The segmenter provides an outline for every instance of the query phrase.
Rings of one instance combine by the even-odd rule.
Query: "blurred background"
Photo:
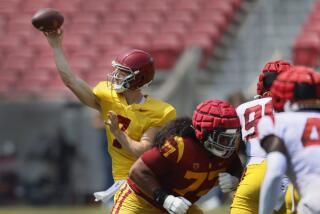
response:
[[[197,104],[206,99],[218,98],[228,100],[236,106],[254,96],[257,77],[266,61],[274,59],[284,59],[298,65],[305,65],[317,68],[319,64],[320,46],[320,1],[308,0],[101,0],[0,0],[0,175],[0,213],[31,213],[71,213],[84,214],[107,213],[109,205],[103,206],[93,202],[92,193],[106,188],[112,184],[110,161],[106,151],[106,140],[102,122],[97,113],[81,105],[62,83],[58,76],[51,51],[44,36],[31,26],[31,17],[36,11],[45,7],[57,8],[65,16],[63,46],[74,71],[93,87],[97,82],[106,79],[106,74],[112,70],[111,61],[118,53],[131,48],[144,49],[153,55],[157,69],[156,78],[150,88],[146,88],[146,93],[173,104],[177,109],[178,116],[190,115]],[[198,202],[208,213],[227,213],[230,196],[223,195],[217,190],[213,190],[208,196]]]

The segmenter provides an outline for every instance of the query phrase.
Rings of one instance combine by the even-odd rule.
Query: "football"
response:
[[[37,29],[44,32],[50,32],[55,31],[60,28],[64,21],[64,18],[62,14],[58,11],[54,9],[50,8],[45,8],[41,9],[34,14],[32,18],[32,25]]]

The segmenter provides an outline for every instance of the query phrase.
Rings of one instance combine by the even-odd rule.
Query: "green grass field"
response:
[[[4,207],[0,208],[0,214],[108,214],[107,210],[101,207]],[[228,209],[224,207],[217,209],[207,212],[205,213],[208,214],[226,214],[228,213]]]

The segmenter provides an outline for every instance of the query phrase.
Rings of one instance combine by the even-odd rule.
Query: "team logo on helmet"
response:
[[[112,66],[116,69],[108,75],[108,83],[110,83],[113,88],[117,93],[121,93],[127,90],[133,90],[138,89],[142,87],[151,83],[154,77],[155,72],[154,63],[153,59],[150,54],[141,50],[134,49],[127,52],[119,56],[114,60],[112,62]]]
[[[300,66],[296,66],[292,68],[292,72],[285,72],[279,75],[271,87],[272,99],[273,106],[276,111],[286,111],[297,110],[301,108],[320,108],[320,74],[313,69],[308,67]]]
[[[260,73],[259,78],[257,84],[257,94],[260,96],[270,96],[270,89],[273,82],[280,73],[290,70],[291,66],[289,62],[281,60],[277,60],[279,61],[271,61],[266,64],[265,65],[263,69],[261,75]]]
[[[238,148],[239,140],[239,133],[240,123],[236,113],[235,108],[225,101],[219,100],[208,100],[198,105],[196,109],[193,114],[192,123],[196,133],[196,136],[200,141],[206,149],[215,155],[223,158],[227,158],[231,156],[234,151]]]

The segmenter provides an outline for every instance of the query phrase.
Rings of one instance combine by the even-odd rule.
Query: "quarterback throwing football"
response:
[[[143,152],[152,147],[153,140],[156,134],[164,124],[175,118],[176,112],[172,106],[162,101],[154,99],[147,95],[144,95],[141,91],[142,87],[149,84],[154,79],[155,69],[153,59],[147,52],[134,49],[119,55],[113,60],[112,65],[115,70],[108,75],[108,79],[100,81],[92,90],[86,82],[81,79],[72,71],[61,47],[62,41],[62,31],[59,30],[46,34],[49,43],[52,48],[58,72],[63,82],[79,99],[84,104],[99,111],[101,113],[106,125],[108,144],[108,148],[112,161],[112,169],[113,177],[116,182],[114,186],[109,191],[95,193],[97,200],[106,200],[113,195],[125,180],[127,178],[130,167]],[[119,194],[116,194],[116,201]]]

